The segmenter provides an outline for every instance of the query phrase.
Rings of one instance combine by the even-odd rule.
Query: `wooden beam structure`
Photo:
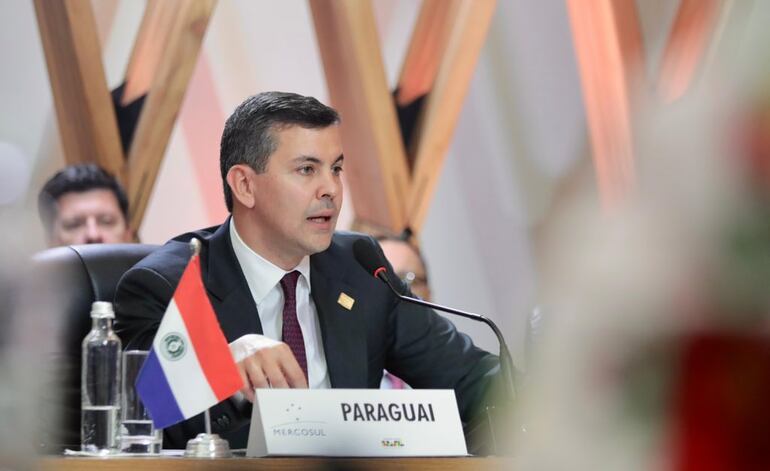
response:
[[[60,135],[67,164],[95,162],[111,173],[121,177],[124,162],[115,114],[102,63],[100,43],[90,0],[63,0],[57,1],[35,0],[34,4],[53,94]]]
[[[200,51],[204,35],[217,0],[149,0],[148,7],[128,70],[127,83],[132,83],[132,94],[146,92],[146,98],[128,154],[128,194],[131,211],[129,225],[136,231],[140,226],[156,180],[159,169]]]
[[[569,14],[588,123],[594,163],[600,193],[604,207],[610,209],[622,202],[635,185],[632,132],[632,109],[640,83],[644,64],[641,34],[634,0],[598,0],[588,3],[578,0],[567,0]]]
[[[417,231],[422,225],[469,83],[495,7],[495,0],[425,0],[420,14],[402,70],[397,101],[402,104],[427,95],[418,124],[411,154],[415,160],[414,179],[410,178],[407,157],[382,62],[371,3],[357,0],[311,0],[310,4],[333,103],[342,111],[343,135],[346,151],[357,157],[346,165],[358,218],[398,233],[407,226]],[[130,226],[136,230],[140,225],[216,0],[189,2],[183,0],[149,1],[127,71],[122,104],[127,104],[145,96],[145,104],[126,159],[120,150],[114,112],[104,78],[90,0],[66,0],[52,3],[36,0],[41,30],[48,51],[53,87],[58,87],[60,122],[88,122],[93,116],[94,137],[82,144],[84,132],[68,132],[84,150],[112,146],[112,151],[80,160],[95,160],[126,181],[131,207]],[[80,95],[90,92],[92,96],[73,100],[84,103],[101,102],[99,109],[109,115],[107,119],[89,109],[83,112],[84,119],[70,120],[72,106],[63,101],[72,96],[71,83],[90,84],[95,81],[102,84],[85,86]],[[82,65],[80,74],[63,83],[59,78],[73,58]],[[63,36],[69,38],[69,56],[62,59],[54,47]],[[68,155],[89,155],[85,152],[68,150]]]
[[[332,104],[340,111],[342,118],[342,138],[346,155],[345,170],[357,217],[372,224],[395,231],[402,230],[406,223],[405,195],[409,192],[409,178],[405,151],[381,56],[374,15],[370,1],[354,0],[309,0]]]
[[[692,82],[698,69],[702,63],[714,35],[714,32],[724,5],[724,0],[681,0],[675,20],[670,33],[662,60],[658,82],[658,89],[661,99],[668,104],[682,97]]]
[[[575,50],[580,74],[595,168],[600,195],[605,208],[612,208],[624,199],[635,186],[633,127],[633,116],[644,89],[644,55],[638,17],[634,0],[597,0],[588,4],[579,0],[567,0]],[[665,49],[657,81],[658,97],[667,104],[683,96],[692,83],[698,69],[703,63],[720,19],[727,10],[725,0],[681,0]]]
[[[154,78],[161,63],[164,52],[162,47],[158,46],[168,44],[170,32],[169,27],[172,23],[178,6],[175,1],[167,2],[152,0],[147,3],[139,30],[136,37],[125,75],[125,88],[120,101],[124,106],[148,94]]]
[[[371,2],[364,0],[309,0],[332,102],[343,114],[342,132],[345,149],[352,157],[345,166],[358,220],[397,233],[409,226],[415,233],[422,227],[495,6],[495,0],[424,0],[403,65],[394,102],[385,75]],[[67,164],[94,161],[121,179],[128,189],[131,210],[130,225],[135,230],[139,228],[217,0],[149,0],[127,70],[122,105],[142,97],[146,99],[127,157],[122,151],[115,112],[102,65],[100,41],[91,0],[33,0],[52,87],[59,128]],[[633,114],[642,84],[644,56],[635,0],[567,0],[600,196],[606,208],[618,204],[634,187]],[[657,81],[659,96],[666,103],[681,97],[691,85],[708,51],[727,0],[681,0],[665,49]],[[408,105],[423,96],[425,100],[407,150],[401,137],[395,105]],[[101,12],[106,19],[114,16],[117,3],[113,0]]]
[[[129,225],[136,232],[139,228],[199,53],[204,35],[217,0],[149,0],[126,74],[126,86],[122,100],[125,105],[144,95],[145,101],[127,156],[123,153],[113,101],[106,83],[98,37],[91,0],[35,0],[35,7],[55,101],[58,121],[67,163],[95,162],[120,179],[126,187],[129,199]]]
[[[407,154],[401,135],[393,99],[385,77],[371,2],[359,0],[309,0],[332,102],[343,115],[343,144],[348,154],[354,157],[346,163],[349,184],[354,201],[357,222],[360,226],[379,227],[396,234],[408,227],[417,232],[421,227],[472,76],[473,70],[486,35],[496,0],[424,0],[401,73],[395,102],[404,106],[423,96],[428,98],[419,118],[412,150]],[[410,179],[408,155],[414,156],[414,176]]]
[[[451,30],[451,23],[449,3],[454,0],[423,0],[419,15],[411,37],[406,56],[403,63],[397,88],[396,101],[399,106],[408,105],[420,97],[428,94],[433,86],[442,57],[447,48],[447,44]]]
[[[357,0],[310,0],[311,8],[332,99],[343,115],[343,139],[347,153],[357,156],[346,165],[358,218],[398,233],[408,226],[419,229],[455,125],[494,8],[495,0],[425,0],[401,74],[399,102],[428,95],[414,142],[416,187],[412,182],[393,100],[385,76],[371,3]],[[126,158],[122,152],[112,100],[106,85],[90,0],[64,0],[58,3],[35,0],[68,162],[95,161],[122,179],[127,186],[131,210],[130,227],[138,230],[202,43],[202,39],[216,1],[149,0],[127,71],[121,104],[126,105],[141,97],[146,99]]]
[[[448,9],[446,20],[450,25],[445,47],[433,86],[428,95],[413,141],[415,162],[411,189],[408,200],[409,213],[408,224],[413,231],[419,232],[425,220],[445,156],[450,144],[475,67],[479,55],[485,40],[496,4],[496,0],[450,0],[441,3]]]

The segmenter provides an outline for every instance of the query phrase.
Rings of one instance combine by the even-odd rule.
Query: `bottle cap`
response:
[[[114,314],[112,303],[103,301],[96,301],[92,303],[91,318],[107,318],[114,319],[115,315]]]

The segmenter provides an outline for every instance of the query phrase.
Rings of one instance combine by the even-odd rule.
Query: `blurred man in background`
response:
[[[134,236],[128,225],[128,201],[124,190],[115,178],[95,164],[82,164],[65,167],[46,182],[38,197],[38,208],[40,217],[45,227],[49,246],[100,243],[114,243],[131,242]]]
[[[386,235],[376,236],[387,259],[391,263],[396,274],[407,286],[413,294],[426,301],[431,301],[431,292],[427,276],[427,267],[421,252],[418,247],[408,241],[411,236],[411,232],[408,228],[401,236],[395,237]]]
[[[395,273],[404,283],[415,296],[427,301],[431,301],[431,291],[428,281],[426,264],[418,247],[409,242],[411,231],[407,229],[399,236],[393,236],[384,234],[376,236],[385,256],[391,264]],[[385,370],[381,384],[381,389],[401,389],[410,387],[404,381]]]

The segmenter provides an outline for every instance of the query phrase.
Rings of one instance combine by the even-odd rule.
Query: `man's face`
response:
[[[57,215],[54,222],[51,238],[51,246],[96,243],[115,243],[128,242],[132,240],[131,233],[114,194],[109,189],[96,189],[87,191],[66,193],[59,197],[56,204],[57,208]]]
[[[392,240],[382,240],[380,244],[386,257],[391,264],[397,276],[408,284],[412,292],[416,295],[425,300],[430,301],[431,295],[430,288],[427,282],[426,270],[423,264],[414,249],[407,242]]]
[[[253,223],[247,230],[254,236],[248,241],[255,245],[254,249],[274,263],[286,269],[292,268],[305,256],[325,250],[330,244],[343,199],[341,174],[343,161],[339,127],[334,125],[325,128],[309,129],[298,126],[291,126],[272,131],[277,143],[276,151],[269,157],[266,169],[262,174],[254,173],[254,185],[256,196],[254,207],[249,210],[247,218]]]

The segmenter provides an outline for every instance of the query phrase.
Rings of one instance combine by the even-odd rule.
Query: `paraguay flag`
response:
[[[202,282],[199,255],[195,252],[185,270],[161,322],[148,357],[139,374],[136,384],[136,389],[153,420],[155,427],[164,428],[196,415],[236,393],[243,384]]]

